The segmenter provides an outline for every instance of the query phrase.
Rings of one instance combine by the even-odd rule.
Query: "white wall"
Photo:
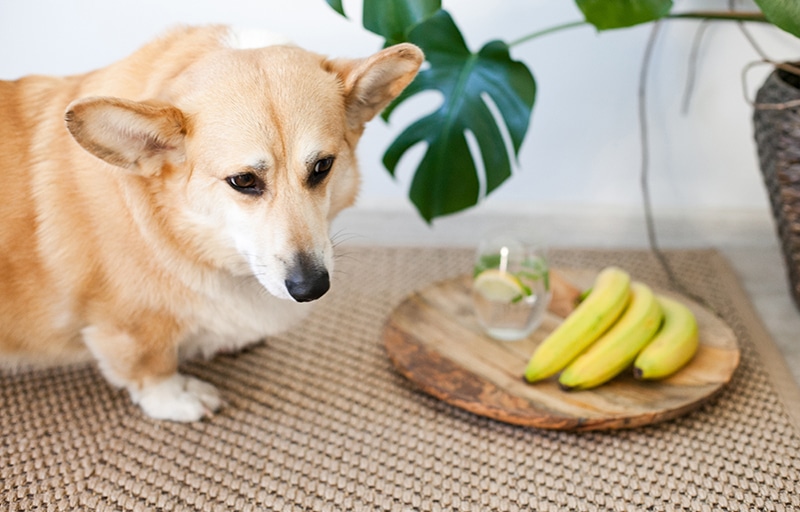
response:
[[[587,27],[551,35],[514,48],[512,55],[531,66],[539,86],[532,126],[522,150],[518,173],[484,204],[483,209],[507,211],[585,208],[639,208],[641,201],[638,178],[640,156],[636,106],[636,91],[640,63],[649,26],[599,34]],[[733,24],[713,24],[702,46],[692,108],[686,117],[679,110],[696,21],[671,21],[664,27],[656,50],[649,91],[653,199],[657,208],[677,210],[689,208],[713,211],[768,209],[752,141],[751,110],[745,100],[741,81],[744,65],[758,58]],[[83,72],[121,58],[166,28],[179,23],[224,23],[281,31],[308,49],[334,55],[363,56],[379,48],[381,40],[333,12],[323,0],[4,0],[0,5],[0,79],[12,79],[28,73],[63,74]],[[533,31],[581,17],[571,1],[561,0],[502,0],[488,5],[484,0],[443,1],[461,27],[469,45],[475,49],[494,38],[510,41]],[[371,124],[360,147],[364,184],[360,200],[361,207],[394,207],[411,210],[404,193],[410,182],[410,163],[406,160],[396,182],[380,166],[381,153],[406,122],[431,104],[424,101],[398,110],[390,127],[378,120]],[[800,43],[771,27],[758,26],[751,29],[774,59],[800,57]],[[678,9],[723,8],[728,0],[676,0]],[[750,98],[765,75],[766,67],[748,73]],[[345,1],[347,11],[358,20],[360,1]]]

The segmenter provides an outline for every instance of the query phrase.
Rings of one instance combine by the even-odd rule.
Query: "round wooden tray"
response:
[[[399,371],[429,394],[473,413],[509,423],[549,429],[582,430],[629,428],[674,418],[695,408],[721,390],[730,380],[739,363],[740,353],[735,335],[728,325],[704,307],[684,297],[653,287],[656,292],[679,299],[695,313],[699,325],[700,348],[692,361],[675,375],[660,381],[637,382],[628,370],[600,388],[583,391],[562,391],[554,378],[533,384],[526,383],[521,375],[535,347],[564,319],[548,310],[540,328],[523,340],[515,342],[496,341],[484,333],[473,314],[470,293],[471,277],[462,277],[437,283],[411,295],[392,312],[384,325],[383,341],[390,359]],[[597,272],[572,269],[558,269],[559,274],[582,289],[590,287]]]

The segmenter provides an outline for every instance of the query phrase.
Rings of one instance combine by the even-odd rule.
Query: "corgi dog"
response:
[[[181,359],[237,349],[292,327],[308,313],[310,304],[328,291],[334,262],[328,225],[338,212],[354,203],[360,181],[355,149],[365,125],[412,81],[425,57],[416,45],[398,44],[361,59],[331,59],[266,36],[254,46],[252,37],[223,26],[177,28],[122,60],[100,70],[69,77],[28,76],[14,81],[0,81],[0,173],[5,184],[0,207],[0,364],[6,367],[94,359],[110,384],[126,388],[133,400],[152,418],[196,422],[221,407],[220,394],[212,385],[177,372]]]

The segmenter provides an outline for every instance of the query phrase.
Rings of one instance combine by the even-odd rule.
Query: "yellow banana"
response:
[[[617,320],[627,305],[630,295],[630,276],[623,270],[616,267],[607,267],[600,272],[596,278],[591,292],[569,316],[535,350],[524,372],[525,379],[529,382],[534,382],[558,373],[600,336]]]
[[[559,384],[565,389],[586,389],[595,387],[608,381],[629,366],[639,353],[654,336],[662,323],[663,315],[661,308],[652,290],[642,283],[634,282],[631,286],[631,297],[629,305],[618,321],[601,337],[563,371],[559,378]]]
[[[666,377],[674,373],[685,365],[694,357],[699,345],[697,320],[689,308],[677,301],[657,294],[658,300],[664,313],[664,322],[662,327],[655,337],[642,351],[637,357],[634,363],[634,376],[638,379],[658,379]]]

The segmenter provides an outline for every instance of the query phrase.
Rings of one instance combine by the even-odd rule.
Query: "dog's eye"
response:
[[[330,171],[332,167],[334,161],[334,157],[326,157],[317,161],[314,168],[314,172],[318,174],[321,173],[326,173]]]
[[[250,195],[259,195],[263,193],[264,187],[264,183],[259,177],[252,173],[243,173],[230,176],[225,179],[229,185],[238,192]]]
[[[327,175],[331,171],[334,161],[334,157],[331,156],[320,159],[315,162],[313,169],[313,171],[309,177],[309,185],[314,186],[322,182]]]

